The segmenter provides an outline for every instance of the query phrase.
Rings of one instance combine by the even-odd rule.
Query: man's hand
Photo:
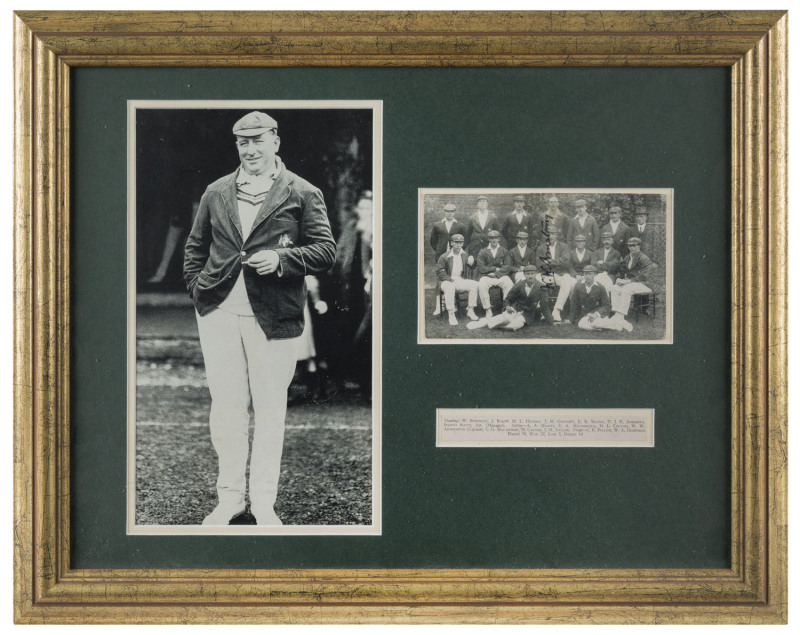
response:
[[[468,267],[469,266],[473,266],[475,261],[473,256],[471,255],[470,255],[467,260]]]
[[[280,262],[279,254],[273,250],[261,250],[250,257],[246,264],[254,268],[259,275],[268,275],[276,272]]]
[[[515,308],[514,307],[509,305],[506,309],[505,312],[509,314],[509,315],[513,315],[517,312]]]
[[[320,315],[324,315],[328,310],[328,306],[325,301],[319,300],[313,304],[315,309]]]

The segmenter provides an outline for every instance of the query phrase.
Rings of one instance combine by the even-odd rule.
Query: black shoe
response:
[[[255,518],[248,509],[235,516],[229,521],[229,525],[256,525],[257,523]]]

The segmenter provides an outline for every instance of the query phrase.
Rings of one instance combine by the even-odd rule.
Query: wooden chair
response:
[[[638,323],[640,315],[648,316],[654,322],[657,305],[657,295],[654,291],[648,293],[640,293],[632,295],[632,306],[636,322]]]

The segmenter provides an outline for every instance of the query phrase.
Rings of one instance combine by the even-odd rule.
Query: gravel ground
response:
[[[215,506],[216,456],[209,438],[207,420],[210,402],[202,366],[173,360],[137,363],[136,516],[138,525],[198,524]],[[371,406],[349,392],[343,392],[323,403],[310,403],[290,407],[287,416],[283,459],[276,511],[285,525],[353,525],[370,524],[372,453]]]

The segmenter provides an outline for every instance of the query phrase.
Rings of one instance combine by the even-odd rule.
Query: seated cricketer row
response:
[[[483,327],[517,329],[528,323],[537,307],[547,323],[561,323],[564,306],[570,301],[570,313],[565,323],[577,323],[579,327],[588,330],[608,329],[632,331],[632,325],[625,320],[633,294],[652,292],[647,282],[656,265],[641,251],[641,239],[628,238],[629,254],[623,258],[613,247],[613,237],[608,231],[603,234],[603,246],[591,253],[585,248],[585,236],[576,235],[576,248],[570,249],[558,240],[560,229],[553,227],[548,229],[548,240],[534,252],[527,245],[527,232],[517,233],[517,246],[508,251],[499,245],[499,232],[490,232],[490,245],[479,254],[478,267],[480,278],[478,282],[464,277],[468,257],[463,250],[464,236],[454,235],[451,240],[452,249],[440,257],[437,267],[437,274],[451,325],[457,325],[455,295],[457,291],[468,291],[468,317],[474,322],[467,327],[471,329]],[[488,292],[493,285],[501,288],[505,309],[494,321]],[[558,287],[554,311],[550,314],[549,303],[541,301]],[[478,296],[485,313],[484,319],[480,321],[475,312]],[[437,300],[433,315],[439,315],[440,306]],[[512,321],[508,315],[521,314]]]

